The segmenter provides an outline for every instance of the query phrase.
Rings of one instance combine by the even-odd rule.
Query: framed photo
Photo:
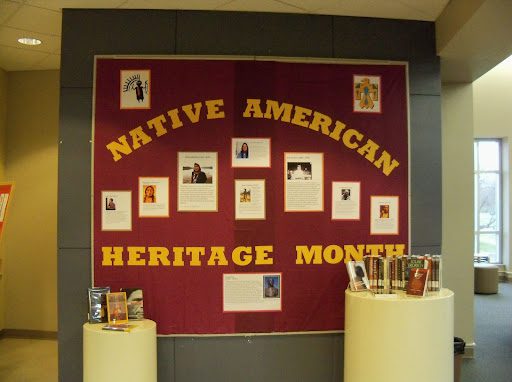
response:
[[[237,138],[232,138],[232,167],[258,167],[267,168],[271,167],[271,161],[270,150],[271,142],[270,138],[245,138],[239,137]]]
[[[115,292],[113,293],[107,293],[106,297],[107,303],[107,311],[108,321],[109,325],[119,324],[128,322],[128,314],[126,292]]]

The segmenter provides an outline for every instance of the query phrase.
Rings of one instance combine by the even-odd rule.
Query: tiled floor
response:
[[[28,339],[2,338],[0,341],[0,381],[5,382],[57,382],[58,378],[58,348],[56,340],[40,340]]]

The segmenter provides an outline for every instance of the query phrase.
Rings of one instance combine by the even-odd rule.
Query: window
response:
[[[474,145],[474,155],[475,161],[474,165],[475,189],[475,252],[480,255],[488,256],[491,263],[501,263],[501,234],[502,230],[501,215],[502,204],[501,193],[501,141],[498,139],[476,139]]]

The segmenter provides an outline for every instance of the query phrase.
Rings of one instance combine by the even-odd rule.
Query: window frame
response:
[[[503,144],[502,139],[496,138],[474,138],[474,153],[473,176],[475,184],[474,185],[474,248],[475,254],[480,254],[480,237],[482,234],[487,235],[495,235],[497,240],[497,259],[489,258],[489,263],[501,264],[503,260],[503,218],[504,214],[503,183],[503,165],[502,150]],[[480,230],[479,186],[479,178],[481,174],[496,174],[498,179],[497,191],[497,205],[496,207],[498,218],[497,230],[488,230],[484,231]],[[498,145],[498,156],[499,164],[497,170],[480,170],[479,151],[479,142],[496,142]]]

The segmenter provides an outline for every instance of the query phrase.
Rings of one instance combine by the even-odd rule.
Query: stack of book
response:
[[[364,263],[368,277],[369,289],[377,294],[385,294],[400,290],[407,291],[411,271],[417,269],[426,269],[426,291],[438,291],[442,288],[441,279],[441,256],[435,255],[410,256],[404,255],[402,256],[383,257],[367,256],[364,257]]]

